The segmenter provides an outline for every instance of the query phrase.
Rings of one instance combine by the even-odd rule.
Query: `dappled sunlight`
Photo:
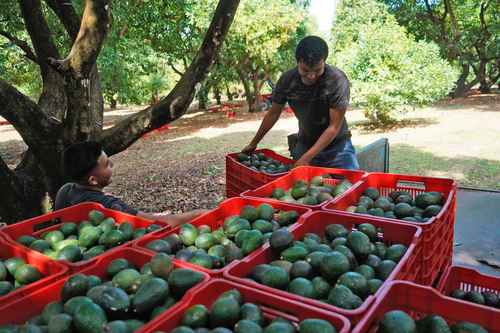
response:
[[[187,119],[194,118],[198,116],[200,116],[206,114],[206,112],[200,112],[202,111],[183,115],[181,118],[182,119]]]

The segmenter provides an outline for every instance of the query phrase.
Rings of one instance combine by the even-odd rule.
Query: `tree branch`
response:
[[[53,57],[49,59],[51,64],[59,71],[67,75],[72,75],[75,79],[88,78],[99,54],[104,40],[107,34],[110,23],[110,10],[109,6],[110,0],[86,0],[86,4],[78,34],[70,52],[65,59],[59,60],[59,57]]]
[[[206,76],[214,62],[221,48],[226,35],[232,22],[240,0],[220,0],[217,7],[203,42],[196,56],[187,70],[176,85],[168,95],[155,105],[125,119],[109,129],[102,132],[101,140],[106,152],[111,155],[115,154],[125,149],[146,133],[163,125],[171,122],[184,114],[194,98],[196,87]]]
[[[56,14],[68,33],[72,41],[76,40],[80,27],[81,21],[73,6],[70,0],[44,0],[47,4],[53,11]]]
[[[25,143],[32,148],[37,147],[47,149],[50,147],[44,147],[44,142],[48,142],[53,135],[55,127],[51,119],[40,110],[39,106],[12,86],[0,78],[0,105],[3,105],[0,109],[0,115],[12,124],[22,137]],[[34,151],[37,156],[44,157],[37,154],[37,151]]]
[[[183,73],[175,67],[175,65],[171,63],[169,63],[170,66],[174,72],[182,77],[182,75],[185,73]]]
[[[45,19],[42,13],[41,5],[39,0],[20,0],[21,13],[22,13],[26,28],[30,36],[35,52],[37,56],[42,74],[43,77],[46,77],[50,69],[46,60],[50,57],[58,58],[59,54],[52,38],[52,35]]]
[[[10,40],[14,45],[18,46],[21,50],[25,52],[24,56],[29,59],[36,63],[38,63],[38,61],[37,57],[34,52],[26,41],[19,39],[16,37],[5,31],[1,30],[0,31],[0,35],[1,35]]]

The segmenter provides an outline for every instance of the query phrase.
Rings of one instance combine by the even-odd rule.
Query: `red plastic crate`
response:
[[[43,276],[40,280],[19,288],[3,296],[0,296],[0,304],[7,304],[22,297],[26,294],[38,289],[41,287],[63,278],[68,272],[68,268],[61,264],[35,251],[26,250],[21,246],[14,245],[0,237],[0,260],[3,261],[13,257],[18,257],[24,260],[26,263],[36,267]]]
[[[21,324],[33,317],[41,313],[46,304],[60,300],[60,294],[65,282],[66,282],[70,276],[26,295],[20,299],[7,305],[1,304],[0,309],[1,316],[0,319],[0,325],[13,324]],[[104,281],[108,280],[106,270],[109,263],[113,260],[119,258],[125,258],[137,267],[141,267],[146,263],[150,261],[153,256],[146,252],[130,248],[124,248],[110,251],[103,256],[93,265],[81,271],[80,274],[95,275],[99,277]],[[172,311],[183,303],[187,298],[209,280],[209,276],[205,274],[204,280],[187,292],[184,297],[166,312]],[[174,268],[188,268],[181,262],[174,260]],[[144,332],[153,321],[152,321],[136,332]]]
[[[241,194],[244,197],[265,198],[277,202],[282,202],[278,200],[271,198],[272,193],[274,189],[279,188],[286,190],[292,187],[295,182],[299,180],[310,182],[313,177],[325,174],[329,174],[334,178],[330,179],[326,179],[325,182],[332,185],[339,183],[344,178],[350,181],[353,185],[353,187],[341,195],[333,199],[332,202],[336,202],[350,191],[366,174],[364,171],[326,168],[305,166],[295,168],[288,173],[288,174],[277,179],[254,190],[249,190]],[[297,203],[293,203],[293,205],[315,209],[319,209],[329,203],[328,201],[315,205],[305,205]]]
[[[128,222],[132,224],[134,229],[143,227],[147,227],[152,224],[162,225],[162,229],[151,233],[153,234],[169,228],[168,223],[157,221],[152,221],[142,218],[106,208],[100,204],[88,202],[76,205],[70,207],[13,224],[0,229],[0,235],[4,235],[6,240],[16,245],[25,249],[30,249],[16,242],[17,238],[23,235],[29,235],[39,238],[43,233],[58,229],[62,223],[71,222],[78,224],[88,219],[88,213],[92,210],[97,210],[103,212],[106,217],[111,217],[115,220],[117,224]],[[76,262],[60,261],[70,268],[72,272],[78,271],[94,262],[98,256],[88,260]],[[128,246],[133,241],[129,241],[112,249],[122,248],[120,247]]]
[[[182,316],[187,309],[193,305],[198,304],[203,304],[209,309],[214,301],[224,292],[233,289],[239,290],[243,297],[244,302],[249,302],[260,306],[266,319],[273,319],[277,317],[281,317],[289,320],[297,324],[301,321],[308,318],[316,318],[328,321],[336,328],[339,333],[347,333],[350,329],[350,324],[348,320],[340,315],[319,309],[308,307],[288,299],[273,295],[270,295],[264,292],[221,279],[214,279],[194,293],[190,294],[188,299],[179,307],[173,311],[164,315],[159,316],[158,320],[155,318],[155,323],[150,325],[147,332],[153,332],[158,331],[169,332],[176,327],[181,325]]]
[[[399,223],[385,223],[371,217],[361,217],[339,213],[317,211],[306,215],[301,223],[294,226],[292,230],[295,240],[301,240],[306,233],[314,233],[323,237],[326,226],[332,224],[342,224],[349,230],[362,223],[370,223],[377,227],[383,228],[383,241],[387,244],[397,243],[406,245],[408,249],[404,256],[399,262],[386,281],[390,281],[398,279],[403,280],[416,281],[419,274],[417,262],[418,258],[419,244],[421,236],[421,229],[416,226],[412,226]],[[224,277],[241,284],[302,303],[312,307],[320,308],[342,314],[353,322],[357,322],[368,309],[375,299],[379,297],[385,282],[375,295],[369,296],[358,309],[347,310],[313,299],[304,297],[269,287],[247,278],[254,267],[260,264],[265,264],[278,259],[278,255],[267,245],[251,258],[244,259],[239,263],[231,267],[224,273]]]
[[[386,312],[394,310],[401,310],[406,312],[415,319],[419,319],[427,315],[434,314],[439,315],[445,319],[449,325],[461,321],[467,321],[481,325],[484,328],[490,333],[500,333],[500,319],[497,311],[492,310],[448,297],[442,296],[435,290],[429,287],[414,284],[409,282],[395,281],[390,284],[384,289],[380,298],[378,298],[361,322],[356,325],[351,333],[376,333],[378,325],[378,323]]]
[[[473,269],[463,266],[455,265],[449,267],[442,276],[437,288],[443,295],[448,296],[456,289],[460,289],[466,292],[471,291],[483,292],[487,291],[492,292],[500,296],[500,277],[491,275],[483,274]],[[495,310],[500,314],[500,309],[498,309],[473,303],[477,306]]]
[[[419,282],[427,285],[431,285],[435,282],[438,275],[444,271],[451,262],[453,251],[453,243],[455,216],[456,198],[456,184],[454,180],[450,179],[425,177],[406,175],[375,173],[370,173],[364,179],[338,200],[326,204],[323,208],[328,211],[345,211],[348,207],[357,203],[359,198],[367,187],[374,187],[379,189],[381,195],[387,196],[391,191],[398,190],[403,190],[407,191],[414,197],[420,193],[431,191],[437,191],[443,193],[446,198],[443,208],[439,214],[428,221],[420,223],[416,222],[410,222],[382,217],[376,217],[382,221],[397,221],[403,223],[420,226],[423,232],[421,245],[423,248],[421,261],[422,275]],[[363,215],[354,213],[344,212],[348,214]]]
[[[238,161],[238,153],[233,153],[226,155],[226,195],[228,198],[238,196],[245,191],[254,189],[263,185],[286,174],[288,172],[272,174],[254,170]],[[286,165],[294,163],[292,159],[282,156],[269,149],[260,149],[253,152],[254,153],[263,153],[266,157],[270,157]]]
[[[246,205],[251,205],[255,207],[263,203],[269,203],[274,209],[287,211],[294,210],[299,214],[299,221],[304,214],[310,212],[310,209],[299,207],[285,203],[259,199],[243,198],[231,198],[223,202],[215,209],[192,220],[190,224],[198,227],[202,225],[209,225],[213,229],[223,226],[224,220],[228,217],[234,215],[239,215],[241,209]],[[153,253],[155,253],[145,247],[151,241],[163,238],[171,234],[178,234],[180,230],[180,226],[167,231],[146,236],[134,242],[134,247]],[[224,271],[236,262],[236,261],[220,269],[209,269],[190,263],[186,263],[187,266],[195,270],[202,271],[213,277],[221,277]],[[248,256],[252,256],[256,253],[254,252]]]

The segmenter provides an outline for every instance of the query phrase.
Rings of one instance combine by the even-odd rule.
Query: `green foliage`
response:
[[[406,110],[408,106],[428,104],[445,96],[453,87],[457,75],[455,70],[444,60],[440,58],[439,49],[435,44],[415,41],[387,10],[385,6],[373,0],[344,0],[337,11],[337,15],[332,34],[333,43],[331,59],[338,67],[345,71],[352,84],[352,104],[363,108],[366,117],[375,123],[388,123],[395,119],[397,113]]]

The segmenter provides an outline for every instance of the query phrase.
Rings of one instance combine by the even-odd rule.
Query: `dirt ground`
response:
[[[177,212],[197,208],[212,208],[225,197],[225,154],[237,151],[246,145],[255,133],[264,114],[260,113],[251,114],[240,108],[233,119],[220,112],[191,112],[169,126],[168,130],[154,133],[143,138],[126,150],[112,157],[115,164],[113,183],[107,190],[120,197],[140,210]],[[388,137],[391,147],[390,172],[455,178],[460,185],[500,189],[500,95],[473,95],[467,98],[443,101],[429,108],[415,110],[401,117],[401,121],[395,126],[381,130],[374,130],[369,127],[360,109],[349,111],[347,116],[353,135],[353,142],[356,147],[361,147],[382,137]],[[297,123],[293,115],[284,113],[278,123],[262,142],[260,147],[272,149],[287,156],[286,135],[297,131]],[[26,147],[12,126],[0,126],[0,153],[10,166],[15,166]],[[134,108],[105,113],[105,125],[110,126],[117,120],[139,109]]]

